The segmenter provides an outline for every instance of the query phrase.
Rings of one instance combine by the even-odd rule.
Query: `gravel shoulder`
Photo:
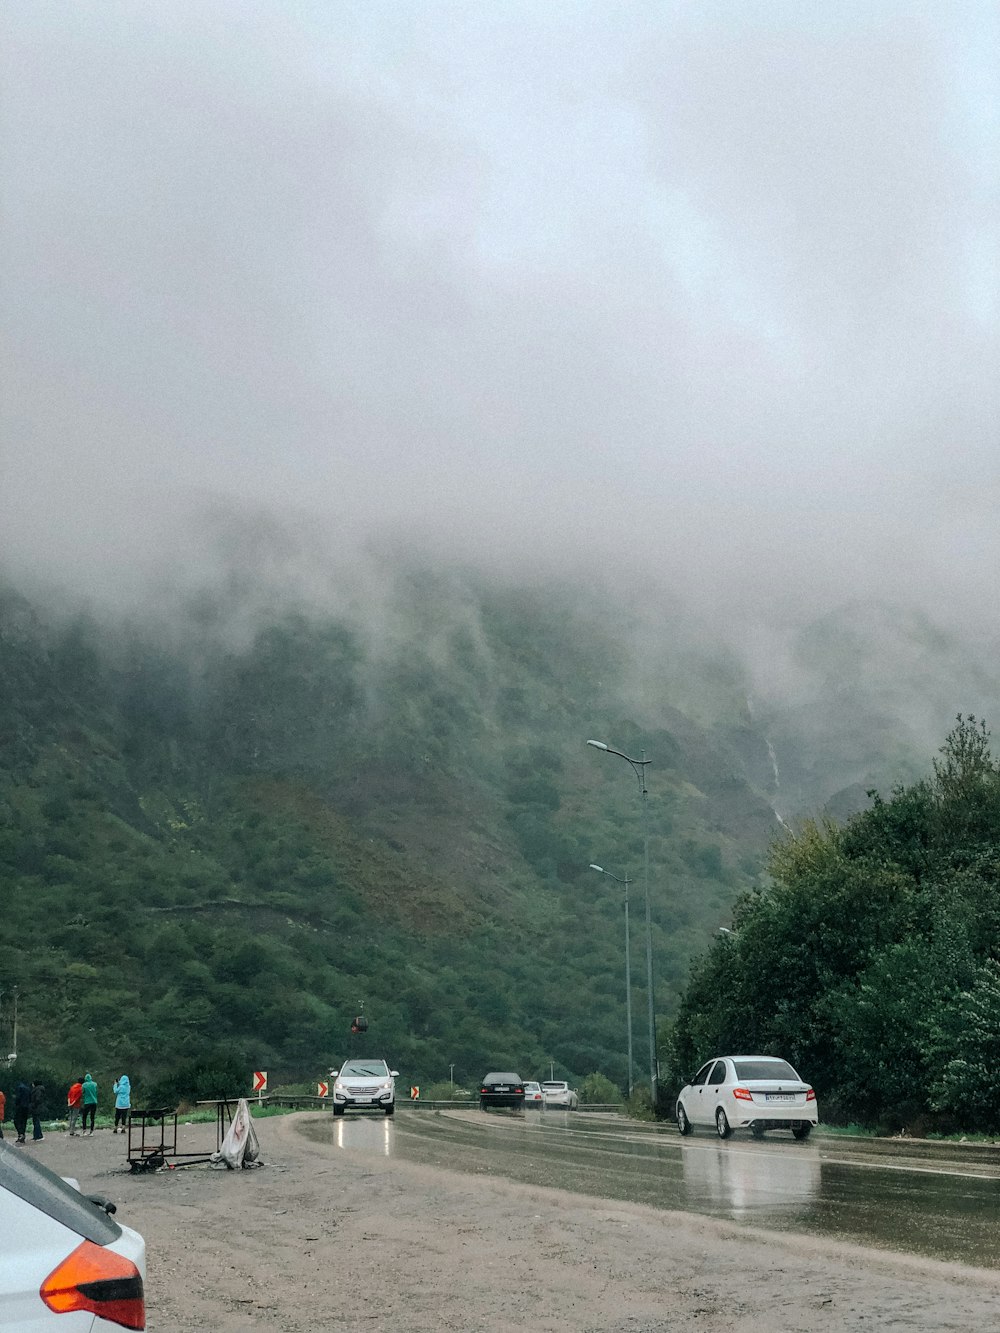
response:
[[[607,1201],[490,1177],[469,1176],[391,1158],[335,1150],[306,1136],[328,1117],[305,1114],[255,1121],[265,1167],[233,1173],[199,1166],[138,1176],[128,1173],[124,1138],[103,1129],[88,1139],[57,1133],[26,1149],[59,1173],[77,1177],[82,1188],[114,1199],[120,1220],[143,1232],[148,1246],[147,1315],[153,1333],[187,1333],[196,1329],[306,1333],[333,1319],[343,1329],[440,1333],[520,1325],[549,1333],[734,1333],[758,1326],[775,1333],[842,1333],[846,1330],[956,1330],[995,1326],[1000,1277],[993,1272],[868,1250],[828,1241],[759,1232],[719,1221]],[[209,1151],[215,1147],[215,1125],[182,1126],[178,1146],[181,1151]]]

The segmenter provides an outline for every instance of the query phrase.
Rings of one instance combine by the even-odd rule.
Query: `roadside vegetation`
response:
[[[1000,768],[992,755],[986,725],[971,716],[960,717],[935,760],[931,778],[896,788],[886,800],[872,791],[870,808],[842,824],[809,821],[775,845],[770,861],[771,882],[736,903],[732,933],[720,937],[695,967],[671,1033],[667,1081],[678,1087],[703,1059],[718,1051],[740,1051],[782,1054],[816,1087],[824,1120],[892,1131],[995,1134],[1000,1128]]]

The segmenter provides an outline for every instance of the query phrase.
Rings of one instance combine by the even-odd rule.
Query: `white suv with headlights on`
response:
[[[331,1070],[333,1080],[333,1115],[340,1116],[348,1109],[380,1110],[389,1117],[394,1114],[395,1092],[394,1080],[398,1075],[398,1071],[390,1070],[385,1060],[368,1058],[354,1058],[345,1062],[339,1071]]]

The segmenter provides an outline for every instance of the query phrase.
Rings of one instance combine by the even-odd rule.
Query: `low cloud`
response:
[[[101,2],[20,6],[6,15],[3,268],[7,305],[0,514],[4,565],[111,601],[134,602],[156,580],[194,587],[231,561],[234,524],[289,529],[288,569],[305,573],[314,540],[341,562],[360,550],[407,545],[520,577],[594,572],[682,597],[722,623],[794,619],[859,596],[902,599],[948,617],[996,614],[1000,317],[995,143],[1000,97],[986,57],[1000,36],[993,5],[841,5],[826,14],[797,4],[737,0],[724,7],[506,4],[488,11],[444,2],[162,5]]]

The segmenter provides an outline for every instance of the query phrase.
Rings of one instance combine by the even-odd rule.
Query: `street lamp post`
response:
[[[649,881],[648,793],[645,780],[645,768],[651,761],[646,759],[644,749],[641,758],[636,759],[599,741],[591,739],[587,741],[588,745],[601,751],[621,757],[631,766],[639,782],[641,797],[643,848],[644,910],[645,919],[649,1055],[652,1105],[656,1109],[658,1102],[658,1066],[656,1046],[655,1006],[652,959],[652,944]]]
[[[622,879],[596,864],[591,863],[590,868],[624,885],[625,952],[626,1002],[627,1036],[627,1077],[628,1097],[632,1096],[634,1083],[633,1072],[633,1034],[631,992],[630,933],[629,906],[628,888],[630,881],[627,874]]]

